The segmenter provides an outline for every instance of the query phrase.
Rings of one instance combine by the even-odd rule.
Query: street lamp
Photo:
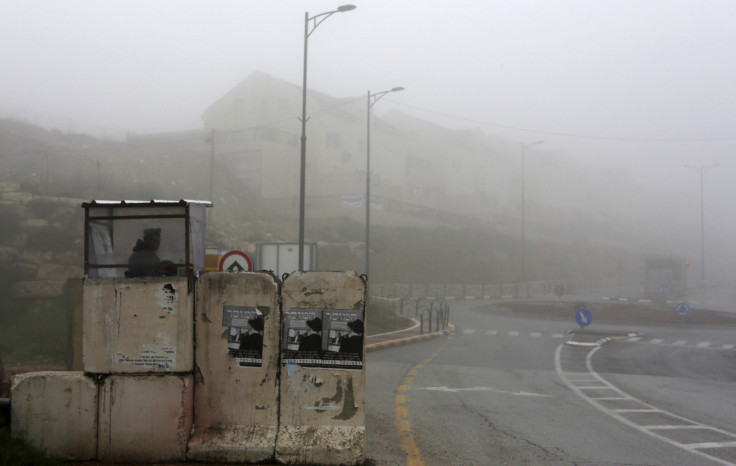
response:
[[[525,233],[525,156],[526,148],[544,143],[544,141],[540,140],[535,142],[524,144],[522,142],[522,158],[521,162],[522,174],[521,199],[521,247],[522,251],[521,272],[521,282],[525,282],[526,278],[525,270],[526,266],[526,256]]]
[[[700,176],[700,216],[701,256],[701,281],[705,281],[705,258],[704,235],[704,172],[706,169],[715,167],[719,165],[718,163],[705,166],[701,165],[701,166],[684,165],[684,167],[699,170]]]
[[[371,109],[376,102],[387,94],[404,90],[404,87],[394,87],[393,89],[375,93],[367,92],[367,124],[366,147],[366,188],[365,211],[366,218],[365,223],[365,275],[369,278],[369,260],[370,238],[370,149],[370,143],[371,135],[370,131],[371,125]],[[366,277],[366,285],[368,279]]]
[[[305,11],[304,32],[303,73],[303,87],[302,110],[301,124],[302,124],[301,137],[300,182],[299,243],[299,250],[298,269],[303,271],[304,243],[305,190],[306,156],[306,129],[307,73],[308,39],[312,33],[322,22],[335,13],[347,12],[357,8],[353,5],[347,4],[338,7],[334,10],[318,14],[314,16],[310,17],[308,12]]]

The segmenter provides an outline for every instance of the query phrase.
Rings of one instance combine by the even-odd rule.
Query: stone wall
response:
[[[70,328],[66,300],[66,283],[69,278],[83,277],[83,212],[81,199],[39,195],[22,189],[21,184],[14,182],[0,182],[0,318],[3,323],[0,327],[0,340],[5,340],[5,345],[0,341],[0,359],[7,359],[11,353],[17,361],[20,354],[34,353],[40,357],[39,351],[20,347],[26,345],[43,345],[45,335],[37,332],[56,332],[55,338],[50,339],[57,343],[68,339]],[[60,348],[49,341],[48,354],[58,358]],[[43,328],[38,323],[46,323],[54,329]],[[37,337],[30,338],[35,330]],[[22,337],[28,331],[29,338]]]

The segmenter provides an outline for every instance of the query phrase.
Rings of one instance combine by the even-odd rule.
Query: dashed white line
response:
[[[584,391],[596,391],[602,387],[582,385],[591,383],[592,379],[581,377],[585,375],[575,364],[575,371],[567,372],[562,368],[562,359],[560,355],[565,344],[561,344],[557,348],[555,355],[555,369],[561,380],[575,393],[600,411],[641,432],[652,436],[671,445],[697,455],[725,465],[736,466],[736,464],[710,454],[707,450],[714,450],[724,448],[731,448],[736,446],[736,434],[697,422],[660,409],[654,406],[632,397],[619,389],[606,380],[593,370],[591,361],[594,353],[599,350],[600,346],[594,348],[585,354],[585,366],[589,375],[608,389],[619,394],[621,399],[625,399],[639,404],[643,408],[635,409],[609,409],[599,402],[605,397],[594,397]],[[690,430],[701,429],[706,429],[732,439],[719,442],[688,443],[675,440],[656,432],[668,429]],[[646,425],[639,424],[623,415],[627,413],[657,413],[670,419],[678,424]],[[606,399],[617,399],[620,397],[607,397]]]
[[[736,344],[721,344],[718,346],[709,341],[702,341],[695,344],[691,344],[686,340],[679,340],[669,343],[663,338],[653,338],[647,341],[644,337],[638,336],[632,336],[625,339],[625,341],[634,343],[638,342],[655,345],[668,345],[682,347],[688,346],[701,349],[732,350],[736,348]],[[531,331],[528,335],[533,338],[541,338],[545,336],[544,332]],[[564,339],[566,334],[560,333],[545,334],[549,337],[557,339]],[[466,335],[474,335],[479,332],[472,327],[461,332]],[[506,336],[514,337],[521,336],[521,331],[506,331]],[[484,335],[493,336],[499,335],[499,330],[487,330]]]

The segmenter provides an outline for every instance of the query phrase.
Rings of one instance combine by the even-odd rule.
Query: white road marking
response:
[[[475,329],[465,329],[463,332],[463,334],[473,334],[475,333]]]
[[[664,339],[656,338],[657,339],[653,339],[649,342],[652,344],[660,344],[664,342]]]
[[[592,356],[602,347],[598,346],[588,351],[584,358],[588,374],[611,390],[628,399],[636,402],[642,406],[642,410],[634,410],[610,409],[599,403],[599,399],[590,396],[583,391],[582,387],[578,387],[573,383],[583,374],[577,367],[575,372],[567,372],[563,370],[560,354],[565,344],[561,344],[557,348],[555,355],[555,369],[561,380],[575,393],[600,411],[633,428],[638,431],[654,437],[669,444],[694,454],[725,465],[736,466],[735,462],[730,462],[701,450],[712,450],[722,448],[730,448],[736,446],[736,433],[727,431],[691,420],[661,409],[630,396],[606,380],[592,369]],[[677,441],[660,434],[656,431],[673,428],[684,430],[706,429],[734,439],[730,441],[697,443],[686,443]],[[638,412],[659,413],[663,417],[670,418],[673,423],[680,420],[681,424],[641,425],[621,415],[627,412]]]
[[[698,348],[706,348],[710,346],[710,342],[708,341],[704,341],[699,343],[696,345]]]
[[[415,390],[425,390],[455,393],[466,392],[488,392],[506,394],[516,396],[545,397],[553,397],[550,395],[520,391],[517,392],[495,389],[491,387],[480,387],[458,388],[451,388],[444,386],[438,386],[436,387],[425,387],[415,388]]]
[[[541,337],[541,333],[537,332],[530,332],[530,336],[533,337]]]
[[[520,333],[517,331],[509,331],[508,334],[510,336],[519,336]]]

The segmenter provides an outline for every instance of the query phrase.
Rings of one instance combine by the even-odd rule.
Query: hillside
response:
[[[99,199],[209,199],[211,151],[206,135],[198,131],[143,136],[131,135],[124,142],[104,141],[86,136],[49,131],[11,120],[0,120],[0,181],[19,183],[21,190],[32,196],[61,197],[84,200]],[[374,283],[397,280],[410,282],[513,281],[519,277],[518,262],[520,253],[518,237],[505,235],[481,224],[472,229],[443,227],[438,229],[414,228],[410,221],[393,228],[376,226],[372,231],[372,278]],[[235,176],[224,160],[216,157],[214,161],[213,204],[207,238],[208,246],[223,249],[240,249],[253,253],[257,242],[296,241],[298,214],[296,207],[286,214],[275,214],[264,207],[262,202],[250,195],[246,184]],[[562,237],[544,242],[529,241],[527,245],[528,264],[527,275],[533,279],[609,275],[606,264],[614,264],[617,258],[628,256],[626,251],[602,249],[595,245]],[[310,219],[306,223],[306,240],[319,242],[319,265],[325,269],[361,269],[363,264],[364,225],[359,216],[348,217],[339,211],[330,216]],[[82,244],[53,235],[62,244],[47,247],[73,250],[78,258]],[[81,224],[71,229],[81,235]],[[629,263],[638,263],[638,258],[630,257]],[[30,215],[14,209],[18,216]]]

